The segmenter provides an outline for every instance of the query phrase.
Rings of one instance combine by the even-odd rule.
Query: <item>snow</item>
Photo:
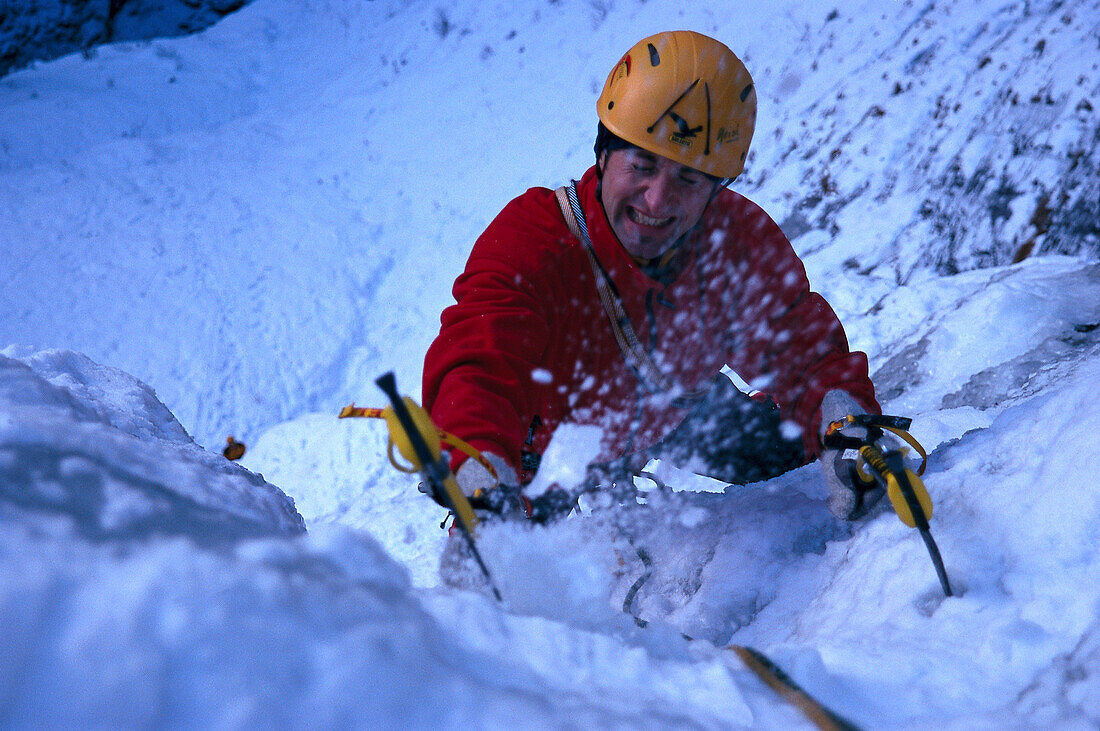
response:
[[[862,727],[1096,727],[1100,722],[1100,506],[1092,480],[1100,470],[1100,276],[1090,171],[1098,84],[1095,4],[986,1],[832,7],[781,1],[762,17],[757,6],[676,8],[657,2],[434,3],[391,0],[257,0],[205,31],[188,37],[116,44],[22,70],[0,79],[0,621],[0,724],[6,727],[265,726],[799,727],[807,722],[722,648],[731,642],[763,649],[805,688]],[[729,41],[755,75],[762,108],[746,175],[735,184],[786,226],[813,282],[843,319],[853,347],[867,351],[885,411],[914,417],[913,433],[931,452],[924,480],[936,506],[931,525],[957,596],[945,599],[921,539],[883,503],[855,525],[833,520],[815,464],[760,484],[730,488],[661,463],[641,505],[605,510],[595,495],[584,513],[550,527],[484,526],[478,543],[505,601],[438,585],[443,513],[387,462],[384,426],[375,420],[334,418],[345,403],[382,405],[373,378],[394,369],[400,389],[418,396],[421,360],[474,238],[505,203],[525,188],[578,178],[591,159],[595,97],[617,55],[646,34],[673,27],[693,28]],[[596,441],[588,432],[570,429],[552,443],[534,492],[576,480]],[[651,575],[631,603],[645,630],[620,610],[643,565],[638,546],[652,558]],[[250,446],[240,465],[217,453],[230,433]],[[1036,215],[1042,195],[1061,206],[1047,226]],[[1030,236],[1039,242],[1032,257],[1009,263]]]

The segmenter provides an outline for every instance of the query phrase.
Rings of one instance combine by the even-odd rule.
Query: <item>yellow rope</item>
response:
[[[921,456],[921,463],[916,472],[917,475],[923,475],[926,466],[928,457],[927,453],[920,443],[910,434],[903,430],[887,426],[883,426],[882,428],[894,434],[903,440],[915,449]]]
[[[811,696],[765,656],[753,648],[737,645],[730,645],[725,648],[737,654],[747,667],[778,694],[801,711],[820,731],[855,731],[859,728],[827,708]]]

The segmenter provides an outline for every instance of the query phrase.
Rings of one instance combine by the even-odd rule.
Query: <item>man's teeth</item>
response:
[[[660,219],[650,217],[640,212],[635,209],[631,208],[628,212],[632,220],[643,225],[654,227],[659,227],[667,224],[672,220],[671,217]]]

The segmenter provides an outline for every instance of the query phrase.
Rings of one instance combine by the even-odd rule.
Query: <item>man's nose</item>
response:
[[[663,172],[659,172],[648,180],[644,196],[650,215],[665,215],[668,210],[674,207],[678,196],[677,187],[671,175]]]

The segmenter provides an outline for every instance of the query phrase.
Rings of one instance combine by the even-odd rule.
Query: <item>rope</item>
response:
[[[672,389],[672,384],[640,343],[619,296],[609,276],[596,256],[588,231],[583,211],[578,198],[575,183],[556,189],[555,194],[569,229],[582,244],[590,261],[599,297],[611,324],[615,338],[627,364],[646,390],[652,393],[663,393]]]
[[[739,645],[729,645],[726,649],[733,651],[749,669],[778,694],[801,711],[820,731],[854,731],[858,727],[827,708],[811,696],[767,657],[755,649]]]

